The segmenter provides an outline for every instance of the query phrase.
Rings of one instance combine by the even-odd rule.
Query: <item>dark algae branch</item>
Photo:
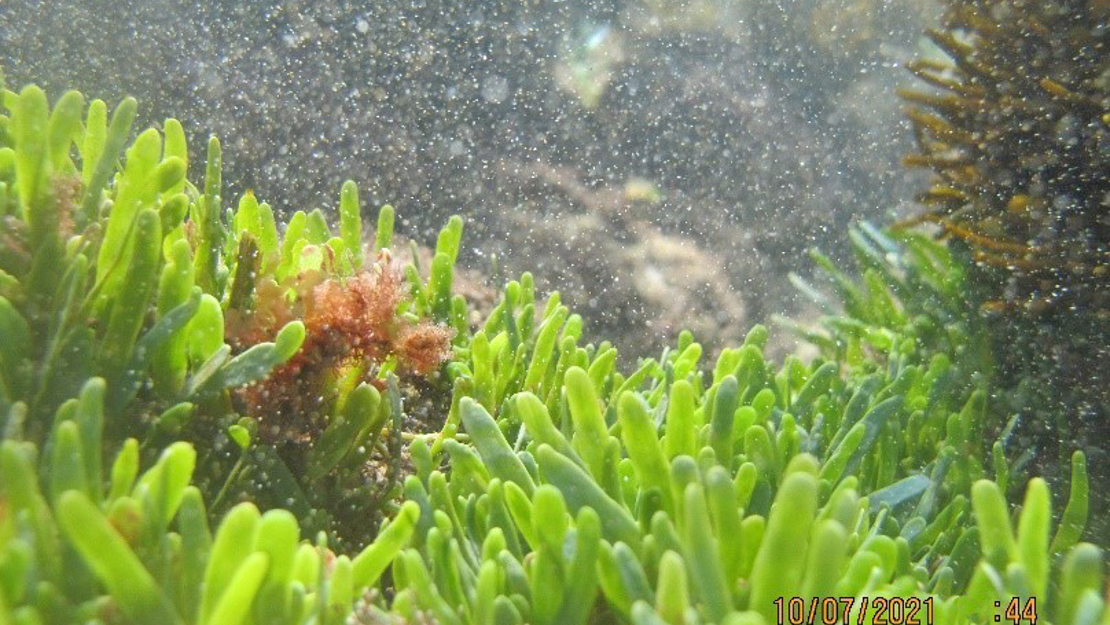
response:
[[[1025,1],[949,0],[941,29],[929,30],[928,37],[951,58],[948,63],[925,59],[911,62],[909,68],[928,89],[905,90],[900,93],[907,102],[920,152],[906,157],[907,165],[931,168],[937,180],[920,198],[928,208],[917,219],[938,224],[946,236],[967,242],[977,263],[1000,269],[991,306],[1024,308],[1033,314],[1044,314],[1057,307],[1085,307],[1104,320],[1110,317],[1110,223],[1106,218],[1110,188],[1110,79],[1107,75],[1106,56],[1110,38],[1105,26],[1110,10],[1105,2],[1079,0]]]
[[[528,273],[480,292],[459,259],[466,233],[462,218],[450,217],[427,249],[395,232],[395,209],[369,207],[352,181],[339,188],[334,209],[279,214],[252,191],[225,198],[220,141],[189,151],[185,126],[173,119],[140,130],[133,98],[112,106],[74,91],[50,95],[32,84],[0,96],[0,624],[313,624],[758,625],[818,623],[1110,625],[1106,545],[1106,387],[1096,364],[1106,359],[1106,102],[1104,54],[1106,2],[953,1],[933,41],[952,61],[910,64],[927,85],[905,94],[921,151],[906,160],[936,172],[915,223],[882,228],[863,221],[847,230],[854,267],[812,251],[817,278],[792,280],[820,311],[819,319],[783,319],[776,331],[797,332],[811,347],[807,356],[770,357],[771,329],[756,323],[716,352],[686,330],[656,356],[628,361],[611,341],[591,342],[583,317]]]
[[[911,221],[935,223],[954,250],[969,257],[970,299],[991,317],[998,411],[1019,418],[1016,430],[1022,446],[1042,451],[1039,471],[1060,476],[1058,469],[1073,447],[1088,449],[1099,481],[1110,479],[1105,441],[1110,434],[1110,375],[1104,363],[1110,359],[1110,68],[1110,7],[1106,2],[1082,0],[1008,1],[948,0],[941,27],[928,32],[929,39],[948,56],[946,62],[926,58],[911,62],[909,68],[920,80],[920,88],[902,91],[920,151],[905,158],[906,164],[933,170],[934,184],[919,197],[926,209]],[[1098,535],[1110,537],[1110,526],[1098,521]]]

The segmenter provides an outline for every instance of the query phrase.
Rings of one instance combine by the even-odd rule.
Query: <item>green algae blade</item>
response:
[[[137,101],[131,97],[123,99],[113,112],[103,143],[100,142],[99,134],[95,133],[90,140],[88,136],[86,147],[89,153],[85,155],[86,162],[95,162],[95,166],[85,170],[88,174],[81,214],[84,223],[95,221],[103,190],[107,185],[119,159],[123,153],[133,124],[137,115]],[[99,112],[90,107],[90,119],[96,122],[101,118]]]
[[[629,511],[607,495],[591,477],[569,459],[563,456],[547,445],[540,445],[537,454],[541,477],[559,489],[572,512],[576,514],[583,507],[593,508],[600,516],[604,537],[612,542],[622,541],[638,550],[641,540],[641,533]]]
[[[1089,489],[1085,455],[1080,451],[1075,451],[1072,457],[1072,466],[1070,492],[1068,502],[1062,516],[1056,533],[1052,541],[1050,549],[1054,557],[1066,552],[1078,542],[1086,525],[1088,514],[1088,499]]]
[[[211,617],[221,600],[226,589],[242,564],[250,555],[261,516],[257,508],[252,504],[244,503],[236,506],[225,516],[217,530],[211,549],[211,554],[204,574],[203,591],[199,614],[201,623],[211,622]]]
[[[212,625],[239,625],[246,620],[252,605],[267,572],[268,558],[265,553],[255,552],[246,558],[230,578],[210,616],[203,622]]]
[[[414,502],[405,502],[398,513],[380,533],[374,541],[355,557],[352,563],[352,583],[356,590],[373,585],[408,541],[412,535],[420,514],[419,506]]]
[[[97,577],[108,589],[126,615],[137,623],[150,624],[162,623],[169,624],[181,623],[170,602],[129,546],[87,496],[77,491],[68,491],[58,499],[58,518],[63,530]]]
[[[770,621],[775,615],[774,602],[776,598],[797,595],[801,589],[807,556],[807,548],[817,507],[817,481],[815,476],[803,471],[796,471],[786,476],[775,499],[776,505],[772,510],[752,569],[750,607]]]
[[[387,249],[391,247],[394,230],[395,212],[393,206],[386,204],[380,209],[376,225],[374,251],[377,252],[383,249]]]
[[[462,420],[480,454],[494,476],[519,485],[530,497],[535,489],[535,483],[520,459],[508,444],[493,418],[489,414],[480,404],[468,398],[463,398],[460,403]]]
[[[347,180],[342,184],[340,199],[340,234],[356,270],[362,267],[363,262],[362,247],[362,226],[361,207],[357,186],[353,181]]]

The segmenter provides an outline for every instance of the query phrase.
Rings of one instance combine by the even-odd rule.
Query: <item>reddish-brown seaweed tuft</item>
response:
[[[451,355],[452,330],[426,321],[414,323],[397,314],[397,309],[408,296],[401,273],[383,261],[349,278],[328,278],[321,281],[303,280],[298,291],[304,295],[288,303],[282,294],[289,291],[272,284],[260,286],[254,312],[241,316],[234,332],[243,348],[273,334],[286,320],[302,316],[306,329],[306,338],[297,354],[263,381],[245,390],[241,395],[252,413],[268,426],[263,428],[264,435],[296,439],[316,432],[321,411],[332,399],[323,395],[345,368],[356,367],[369,379],[389,357],[395,357],[398,371],[420,375],[429,375]]]

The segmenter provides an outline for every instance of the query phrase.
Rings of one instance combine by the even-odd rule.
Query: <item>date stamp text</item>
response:
[[[933,598],[901,597],[866,597],[814,597],[807,601],[800,597],[780,597],[775,600],[776,623],[780,625],[934,625]]]

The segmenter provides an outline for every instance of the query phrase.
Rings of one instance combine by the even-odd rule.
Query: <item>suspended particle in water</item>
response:
[[[498,75],[486,77],[482,84],[481,91],[482,98],[487,102],[494,104],[499,104],[505,101],[509,96],[509,84],[505,77]]]

